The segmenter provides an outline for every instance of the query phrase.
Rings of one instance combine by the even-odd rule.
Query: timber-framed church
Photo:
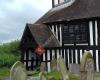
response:
[[[52,9],[47,12],[47,13],[34,23],[32,24],[26,24],[26,26],[22,37],[20,46],[22,54],[21,58],[22,62],[27,66],[25,67],[29,70],[32,70],[36,68],[40,64],[41,60],[43,62],[45,62],[47,70],[50,71],[50,63],[54,55],[56,59],[61,55],[64,59],[65,63],[68,69],[70,63],[76,64],[80,64],[80,59],[81,59],[84,52],[88,50],[89,51],[91,51],[94,59],[95,70],[98,71],[100,71],[100,0],[52,0]],[[35,51],[35,50],[39,45],[43,46],[44,50],[45,48],[45,53],[43,54],[41,59],[40,60]]]

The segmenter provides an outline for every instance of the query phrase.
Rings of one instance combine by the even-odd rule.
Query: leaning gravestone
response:
[[[80,66],[80,70],[81,74],[80,73],[81,77],[80,75],[81,79],[82,80],[94,80],[94,63],[93,58],[90,52],[86,52],[86,54],[85,52],[82,58]]]
[[[10,79],[13,80],[27,80],[27,77],[26,70],[23,64],[19,61],[17,61],[12,67],[10,73]]]
[[[66,66],[64,62],[64,59],[60,56],[57,61],[57,67],[62,79],[60,80],[69,80],[69,77],[68,72]]]
[[[57,69],[57,59],[56,61],[55,56],[53,56],[53,59],[50,64],[51,70],[52,71],[58,70]]]

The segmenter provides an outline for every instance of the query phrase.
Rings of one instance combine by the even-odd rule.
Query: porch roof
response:
[[[56,38],[52,32],[46,25],[42,24],[28,24],[28,26],[30,30],[30,31],[32,34],[34,38],[38,45],[42,45],[44,47],[60,47],[60,43],[59,42]]]
[[[67,21],[65,20],[69,21],[75,19],[91,18],[94,17],[100,17],[100,0],[75,0],[70,6],[66,6],[62,8],[61,9],[62,5],[61,5],[57,7],[53,8],[49,11],[42,17],[35,23],[46,23],[60,21]]]

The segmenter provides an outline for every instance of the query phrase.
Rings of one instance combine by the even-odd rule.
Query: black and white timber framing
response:
[[[63,28],[63,26],[61,26],[61,24],[58,24],[58,25],[52,25],[52,26],[50,26],[50,27],[53,33],[53,32],[57,39],[58,39],[61,45],[63,45],[61,48],[47,49],[47,52],[43,55],[43,61],[47,61],[48,63],[47,63],[47,66],[49,66],[48,68],[48,71],[50,71],[50,62],[48,62],[48,61],[51,61],[53,56],[55,56],[55,58],[58,58],[59,57],[59,55],[62,55],[63,58],[64,58],[65,62],[66,63],[66,66],[69,66],[70,63],[76,63],[76,64],[79,64],[83,54],[85,51],[87,51],[87,50],[90,51],[92,54],[94,59],[94,63],[95,63],[95,69],[96,69],[96,71],[100,71],[100,53],[99,53],[99,46],[98,46],[98,34],[99,32],[98,32],[98,28],[99,28],[98,22],[99,23],[99,21],[96,20],[90,20],[90,21],[88,21],[88,26],[87,27],[88,27],[88,31],[87,32],[88,34],[87,34],[88,35],[87,38],[89,40],[87,43],[83,43],[83,44],[63,44],[62,37],[64,36],[62,35],[62,28]],[[67,39],[66,40],[67,41]],[[51,57],[52,56],[52,57]]]
[[[31,26],[30,28],[29,26],[30,30],[26,28],[23,35],[21,42],[21,48],[22,54],[21,61],[25,64],[27,69],[29,70],[33,70],[34,69],[38,66],[39,66],[41,62],[45,62],[47,71],[50,71],[50,63],[54,56],[57,59],[61,55],[63,57],[67,68],[69,68],[69,64],[73,63],[74,64],[80,64],[80,61],[85,51],[90,51],[93,56],[95,69],[98,73],[100,70],[100,17],[96,16],[92,16],[85,14],[84,9],[82,6],[82,4],[86,4],[84,3],[88,1],[86,0],[79,0],[81,2],[78,2],[78,0],[71,0],[71,1],[75,1],[77,2],[73,3],[73,6],[68,7],[68,13],[67,11],[67,7],[64,12],[61,7],[61,9],[58,11],[54,10],[59,8],[56,8],[60,6],[63,7],[60,5],[64,5],[64,3],[68,0],[52,0],[52,5],[53,7],[48,14],[48,16],[46,13],[46,15],[34,24],[41,24],[37,26],[40,27],[42,23],[49,29],[50,33],[49,33],[46,35],[42,35],[50,38],[47,36],[49,34],[50,37],[52,37],[51,34],[53,34],[54,42],[53,41],[53,39],[50,43],[50,40],[51,38],[47,40],[47,44],[49,44],[53,43],[52,46],[51,47],[45,46],[44,47],[46,50],[42,57],[40,58],[38,57],[34,51],[35,49],[39,44],[39,42],[38,41],[42,40],[40,39],[35,39],[34,34],[35,32],[39,32],[37,34],[41,31],[37,31],[33,32]],[[74,10],[78,9],[74,7],[76,7],[79,6],[79,4],[81,8],[77,8],[79,9],[76,11],[73,10],[76,9]],[[58,43],[59,41],[60,46],[59,46],[55,44],[56,42]],[[99,4],[95,2],[95,0],[93,0],[95,3],[96,4],[94,5]],[[84,15],[82,14],[81,16],[81,12],[83,11]],[[35,30],[33,23],[32,26]],[[90,0],[91,2],[91,6],[92,4],[92,0]],[[72,13],[71,8],[74,12]],[[73,14],[75,12],[78,14]],[[59,12],[63,11],[61,12],[63,13],[59,13]],[[89,10],[92,11],[93,13],[93,10]],[[98,2],[100,1],[98,0],[97,0]],[[95,10],[94,10],[95,12],[97,11]],[[63,1],[65,2],[60,2]],[[52,12],[55,11],[54,13]],[[88,13],[90,14],[89,11]],[[75,17],[72,16],[74,15]],[[44,17],[46,16],[47,18]],[[62,18],[61,20],[59,19]],[[67,20],[62,20],[65,19]],[[54,47],[53,44],[55,45]],[[55,13],[56,11],[57,13]],[[94,14],[96,15],[96,13]],[[42,37],[41,35],[40,37]],[[46,39],[45,37],[44,39]],[[77,12],[78,11],[80,12]]]

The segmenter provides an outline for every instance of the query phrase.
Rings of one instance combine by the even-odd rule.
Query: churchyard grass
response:
[[[70,80],[80,80],[79,77],[78,73],[77,75],[75,74],[70,74],[69,77],[70,75]]]
[[[19,48],[19,45],[20,41],[16,40],[17,41],[13,41],[9,43],[5,43],[1,45],[0,46],[0,80],[1,80],[6,77],[9,76],[9,72],[11,67],[16,61],[20,60],[20,52],[18,48]]]
[[[4,68],[0,68],[0,80],[3,80],[4,78],[9,76],[10,72],[9,73],[10,69],[6,67],[2,67]]]
[[[96,77],[100,77],[100,72],[97,72],[93,75]]]
[[[55,80],[61,80],[60,77],[59,73],[57,72],[59,71],[51,71],[53,72],[49,72],[48,75],[49,76],[53,76]]]
[[[53,76],[55,80],[61,80],[60,75],[58,72],[59,71],[53,71],[49,73],[48,72],[48,76]],[[68,75],[70,76],[70,80],[79,80],[79,75]]]
[[[0,80],[2,80],[6,77],[9,77],[9,74],[10,68],[4,67],[2,68],[0,68]],[[60,77],[58,72],[57,71],[53,71],[49,73],[48,72],[48,76],[54,76],[55,80],[60,80]],[[70,76],[70,80],[79,80],[79,75],[68,75]],[[95,75],[95,77],[98,77],[96,78],[100,77],[100,72],[96,72]],[[35,76],[38,76],[38,74],[35,74]]]

